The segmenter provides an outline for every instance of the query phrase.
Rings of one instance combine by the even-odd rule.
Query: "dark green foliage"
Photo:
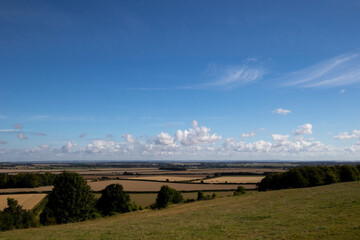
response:
[[[104,215],[112,215],[116,213],[121,213],[133,211],[134,210],[138,210],[136,206],[130,202],[130,198],[129,195],[124,192],[123,189],[122,185],[118,184],[112,184],[108,186],[102,191],[102,194],[97,203],[97,209]]]
[[[235,196],[242,195],[246,193],[246,189],[242,186],[238,186],[237,190],[232,194]]]
[[[5,173],[0,173],[0,188],[32,188],[41,186],[45,186],[52,185],[56,177],[56,175],[49,173],[42,174],[32,173],[21,173],[14,175],[9,175]]]
[[[11,198],[7,198],[8,207],[6,208],[2,211],[0,211],[0,230],[3,231],[14,229],[25,228],[33,227],[38,225],[38,221],[37,223],[35,216],[31,211],[25,210],[19,205],[17,201]]]
[[[213,199],[217,197],[216,193],[214,193],[210,196],[211,195],[206,195],[206,197],[202,191],[198,191],[197,200],[209,200]]]
[[[203,200],[204,198],[204,193],[202,191],[198,191],[197,196],[197,200]]]
[[[339,182],[352,181],[356,181],[360,179],[360,174],[358,168],[354,166],[346,165],[341,166],[307,166],[299,168],[290,169],[289,171],[282,173],[271,174],[267,176],[258,184],[258,188],[260,191],[271,190],[283,189],[290,188],[296,188],[316,186],[334,183]]]
[[[41,224],[48,225],[55,223],[59,224],[64,223],[82,221],[88,219],[94,218],[95,214],[95,202],[94,195],[84,179],[78,174],[65,171],[55,179],[53,191],[48,196],[48,201],[43,210],[40,216]]]
[[[181,193],[178,191],[169,187],[170,186],[163,185],[165,186],[162,186],[157,196],[155,207],[156,205],[156,208],[164,208],[168,206],[169,204],[173,203],[175,204],[180,203],[183,201],[183,197]]]

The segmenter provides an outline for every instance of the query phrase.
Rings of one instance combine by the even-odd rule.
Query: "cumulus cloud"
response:
[[[294,130],[294,135],[299,135],[312,134],[312,124],[309,123],[299,126],[297,130]]]
[[[281,108],[276,108],[278,109],[274,109],[273,112],[274,114],[285,115],[292,113],[291,112],[291,110],[289,110]]]
[[[156,138],[154,141],[156,144],[161,145],[174,145],[175,143],[175,139],[167,133],[161,132]]]
[[[69,153],[71,152],[73,148],[77,146],[78,145],[70,141],[68,141],[66,145],[65,143],[65,145],[61,147],[60,151],[63,153]]]
[[[181,144],[186,146],[198,144],[205,144],[215,142],[222,139],[222,137],[216,134],[210,134],[211,129],[204,126],[199,127],[197,121],[193,120],[192,126],[193,127],[188,130],[178,130],[175,134],[176,140],[180,142]]]
[[[23,125],[20,123],[16,124],[13,124],[13,126],[15,129],[19,129],[19,130],[23,128]]]
[[[133,135],[129,134],[123,134],[122,137],[124,138],[127,143],[133,143],[137,142],[137,140],[134,136],[133,138]]]
[[[241,138],[247,138],[256,136],[256,134],[253,130],[251,133],[243,133],[241,134]]]
[[[83,138],[86,137],[87,133],[85,132],[81,134],[80,133],[79,138]]]
[[[341,140],[352,139],[356,138],[360,138],[360,130],[353,130],[352,133],[347,132],[343,132],[338,135],[334,137],[334,139]]]
[[[24,133],[18,133],[18,136],[17,137],[22,140],[26,140],[28,138],[24,136]]]

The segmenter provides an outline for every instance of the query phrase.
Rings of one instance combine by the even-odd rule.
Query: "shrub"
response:
[[[157,196],[156,201],[156,208],[164,208],[168,206],[169,204],[174,203],[174,204],[179,203],[183,201],[183,197],[181,193],[178,191],[169,187],[170,186],[163,185],[165,186],[162,186]]]
[[[235,196],[241,195],[246,193],[246,189],[242,186],[238,186],[237,190],[232,194]]]
[[[118,184],[112,184],[108,186],[102,191],[102,194],[97,203],[97,209],[104,215],[112,215],[115,213],[122,213],[137,210],[137,206],[131,203],[129,195],[124,192],[123,189],[122,185]]]

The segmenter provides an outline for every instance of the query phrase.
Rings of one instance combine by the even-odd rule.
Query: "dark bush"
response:
[[[169,204],[173,203],[175,204],[180,203],[183,201],[183,197],[181,193],[178,191],[169,187],[169,186],[163,185],[158,193],[156,200],[156,208],[164,208],[168,206]]]
[[[102,194],[97,203],[97,209],[104,215],[112,215],[115,213],[120,213],[129,212],[137,209],[138,208],[131,203],[129,195],[124,192],[123,189],[122,185],[118,184],[112,184],[108,186],[102,191]]]

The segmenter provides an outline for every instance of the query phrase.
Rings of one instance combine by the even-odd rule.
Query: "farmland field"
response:
[[[128,179],[148,180],[159,181],[166,181],[167,179],[170,181],[189,181],[197,179],[201,179],[206,177],[206,175],[168,175],[164,175],[148,176],[144,175],[143,176],[129,177]]]
[[[0,210],[2,210],[7,207],[7,198],[12,198],[18,201],[18,204],[22,206],[23,209],[31,210],[34,206],[40,202],[46,195],[47,194],[13,194],[9,195],[0,195]]]
[[[100,191],[110,184],[121,184],[124,188],[125,191],[136,192],[146,192],[150,191],[154,192],[159,191],[162,185],[167,185],[179,191],[188,191],[211,190],[233,190],[237,188],[237,185],[221,184],[196,184],[176,183],[154,182],[149,181],[121,180],[107,180],[105,181],[88,182],[93,191]],[[29,188],[20,188],[4,189],[0,189],[0,193],[5,193],[28,192],[44,192],[51,191],[53,187],[51,186],[43,186],[45,187]],[[255,185],[244,185],[245,188],[252,189],[256,187]]]
[[[147,210],[119,215],[85,222],[4,232],[0,233],[0,239],[111,239],[228,239],[317,239],[350,240],[359,239],[360,233],[360,182],[349,182],[309,188],[284,190],[265,192],[253,192],[239,197],[226,197],[208,201],[201,201],[185,204],[175,205],[163,210]]]
[[[154,203],[155,203],[157,195],[156,193],[129,193],[131,201],[136,203],[137,204],[146,207]],[[214,193],[219,197],[225,197],[233,195],[233,191],[228,191],[220,192],[222,191],[218,192],[204,192],[204,195],[211,195]],[[197,192],[191,192],[187,193],[182,193],[184,199],[196,199],[197,197]],[[101,194],[96,194],[97,198],[101,196]]]
[[[220,177],[207,179],[203,180],[206,183],[245,183],[256,183],[261,181],[265,176],[223,176],[225,177]],[[195,182],[199,182],[201,181],[197,181]]]

